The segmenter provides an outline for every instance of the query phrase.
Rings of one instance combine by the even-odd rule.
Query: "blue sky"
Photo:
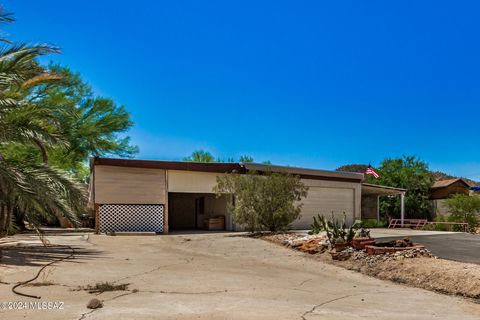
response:
[[[204,149],[222,158],[250,155],[258,161],[270,160],[276,164],[332,169],[346,163],[379,163],[383,158],[414,154],[430,163],[430,168],[480,180],[479,118],[480,114],[480,21],[478,17],[480,3],[473,1],[145,1],[36,1],[18,0],[3,3],[6,9],[15,13],[18,22],[7,30],[13,40],[56,43],[64,52],[53,59],[81,72],[99,94],[113,98],[131,112],[136,125],[129,133],[140,149],[139,159],[180,159],[196,149]]]

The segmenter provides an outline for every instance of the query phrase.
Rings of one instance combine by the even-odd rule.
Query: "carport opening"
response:
[[[227,202],[224,196],[217,198],[215,194],[205,193],[168,193],[168,218],[169,230],[175,231],[176,230],[226,230],[228,225],[227,208]],[[220,222],[222,217],[224,222]]]

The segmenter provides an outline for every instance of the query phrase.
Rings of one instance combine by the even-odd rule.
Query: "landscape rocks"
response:
[[[365,262],[369,264],[384,261],[395,261],[419,257],[433,257],[431,253],[426,249],[420,246],[414,247],[411,249],[407,249],[407,247],[414,245],[411,240],[407,238],[400,240],[395,240],[391,242],[391,245],[403,249],[402,251],[388,252],[383,254],[373,255],[368,255],[365,250],[358,250],[348,246],[346,249],[339,251],[329,249],[329,241],[325,235],[305,235],[293,233],[283,233],[264,236],[265,240],[271,241],[282,245],[291,248],[310,254],[320,254],[327,252],[330,254],[333,260],[344,261],[352,258],[354,261]]]
[[[311,254],[322,253],[327,249],[327,247],[322,239],[314,239],[303,242],[301,245],[295,247],[299,250],[303,252]]]
[[[87,308],[91,309],[95,309],[102,308],[103,306],[103,302],[100,300],[96,298],[94,298],[90,300],[87,305]]]
[[[432,258],[433,256],[430,251],[424,248],[415,248],[409,250],[399,251],[392,253],[388,253],[380,255],[369,255],[363,251],[355,251],[352,256],[353,260],[364,262],[368,264],[374,264],[379,262],[392,261],[397,261],[405,259],[415,258],[419,257]]]

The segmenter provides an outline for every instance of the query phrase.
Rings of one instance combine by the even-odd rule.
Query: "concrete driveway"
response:
[[[21,291],[42,296],[41,301],[61,301],[65,303],[63,310],[0,310],[0,318],[13,319],[243,319],[447,319],[480,319],[480,305],[465,300],[386,282],[319,262],[303,254],[260,240],[241,237],[236,234],[204,234],[157,236],[116,236],[74,235],[51,236],[51,242],[74,245],[77,252],[76,258],[47,269],[38,281],[53,284],[48,286],[22,287]],[[26,253],[4,252],[3,263],[0,267],[0,301],[34,301],[13,294],[9,291],[14,283],[32,277],[41,265],[48,261],[40,256],[33,258]],[[94,284],[101,281],[128,283],[130,291],[107,292],[96,296],[104,301],[104,307],[93,311],[84,307],[93,295],[83,291],[72,291],[81,285]],[[24,241],[30,240],[30,236],[23,236]]]

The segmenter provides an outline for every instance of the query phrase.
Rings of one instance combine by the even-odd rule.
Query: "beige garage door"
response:
[[[318,215],[331,216],[332,211],[338,218],[342,216],[343,212],[345,212],[347,216],[347,221],[353,222],[354,210],[354,189],[339,188],[309,187],[308,196],[302,201],[303,205],[300,220],[296,220],[291,226],[295,229],[309,229],[313,221],[313,217]]]

